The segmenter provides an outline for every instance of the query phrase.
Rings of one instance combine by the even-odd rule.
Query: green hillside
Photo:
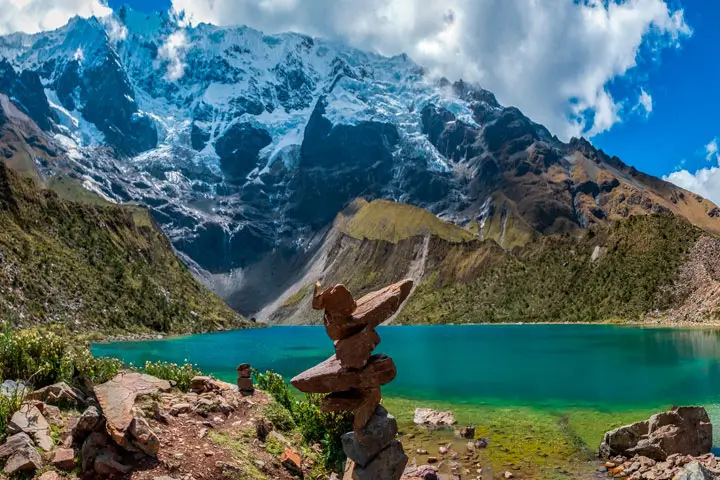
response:
[[[245,327],[250,324],[226,306],[222,300],[198,283],[175,255],[170,243],[155,226],[147,211],[136,207],[123,207],[97,202],[76,202],[63,199],[54,191],[37,189],[32,181],[17,174],[0,162],[0,317],[16,328],[51,323],[62,324],[75,331],[132,332],[154,331],[172,333],[183,333]],[[70,197],[75,187],[63,180],[50,182],[59,189],[63,197]]]

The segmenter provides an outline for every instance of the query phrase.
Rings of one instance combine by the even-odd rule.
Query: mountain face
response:
[[[136,202],[147,205],[177,250],[237,309],[247,314],[261,310],[284,285],[286,272],[316,254],[320,239],[339,212],[359,197],[389,199],[417,205],[472,232],[480,240],[492,239],[504,249],[522,246],[545,235],[576,232],[638,214],[664,213],[682,217],[706,231],[720,234],[720,211],[710,202],[656,178],[641,173],[579,138],[565,144],[516,109],[500,105],[492,93],[461,81],[433,80],[405,55],[387,58],[328,41],[295,34],[267,35],[246,27],[222,28],[204,24],[182,30],[166,16],[123,9],[113,19],[74,19],[59,30],[32,35],[16,34],[0,37],[0,90],[41,127],[60,160],[48,161],[34,157],[44,176],[63,174],[81,181],[85,187],[114,202]]]

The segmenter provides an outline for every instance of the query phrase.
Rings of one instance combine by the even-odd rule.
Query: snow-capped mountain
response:
[[[87,188],[114,202],[141,202],[149,207],[176,247],[207,273],[224,274],[256,264],[270,253],[300,251],[356,197],[387,198],[419,205],[459,224],[476,226],[480,238],[492,238],[508,249],[542,234],[567,231],[634,213],[668,210],[686,216],[699,225],[720,232],[711,204],[656,179],[639,173],[580,139],[565,145],[514,108],[503,108],[489,91],[464,83],[426,77],[422,68],[404,55],[388,58],[337,43],[297,34],[266,35],[249,27],[182,26],[165,14],[145,14],[122,8],[114,17],[75,19],[54,32],[0,36],[0,92],[9,95],[51,138],[66,155],[60,162],[38,161],[45,176],[68,171]],[[258,305],[235,305],[248,314]]]

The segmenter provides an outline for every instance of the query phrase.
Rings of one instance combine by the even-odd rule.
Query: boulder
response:
[[[50,434],[50,426],[38,408],[25,402],[18,411],[14,413],[7,427],[8,432],[12,434],[25,433],[31,437],[36,445],[45,451],[51,451],[54,444]]]
[[[293,474],[302,477],[302,462],[301,458],[297,452],[291,448],[287,447],[281,456],[280,461],[284,468]]]
[[[72,471],[75,467],[75,454],[73,449],[69,448],[61,448],[56,450],[50,463],[52,466],[60,470],[68,471]]]
[[[184,413],[188,413],[192,411],[192,405],[188,403],[180,403],[171,406],[170,411],[169,410],[170,415],[177,416]]]
[[[63,478],[61,475],[54,471],[46,471],[35,480],[63,480]]]
[[[6,460],[4,472],[11,475],[20,471],[36,470],[42,467],[42,459],[37,451],[31,438],[25,433],[19,433],[9,437],[6,441],[0,448],[0,460]]]
[[[3,471],[5,474],[12,475],[18,472],[33,471],[42,468],[42,459],[39,453],[33,448],[24,448],[17,451],[7,459]]]
[[[191,381],[191,391],[199,394],[213,392],[219,392],[231,389],[229,384],[226,383],[207,376],[196,376]]]
[[[94,462],[97,457],[109,444],[109,439],[106,433],[102,432],[92,432],[85,440],[82,445],[80,459],[81,457],[82,472],[91,472],[94,467]]]
[[[145,419],[140,415],[136,415],[133,421],[128,429],[127,434],[124,438],[125,442],[117,444],[130,451],[140,451],[150,456],[156,456],[160,448],[160,441],[156,434],[151,430],[149,425]]]
[[[413,422],[417,425],[432,429],[436,429],[450,427],[456,423],[456,421],[452,412],[443,412],[427,408],[418,408],[415,410]]]
[[[350,471],[346,470],[346,478],[350,478],[354,480],[399,480],[402,476],[408,461],[408,457],[404,453],[401,443],[397,440],[393,440],[390,445],[377,455],[369,464],[364,467],[359,466],[353,462],[347,461],[350,466]]]
[[[89,406],[78,419],[76,424],[72,431],[73,439],[82,440],[88,435],[100,427],[102,424],[103,419],[98,410],[95,406]]]
[[[329,359],[302,373],[293,378],[290,382],[299,390],[306,393],[330,393],[347,391],[353,389],[366,389],[379,387],[392,381],[396,375],[396,368],[393,360],[384,355],[373,355],[362,370],[350,370],[343,368],[337,357],[333,355]]]
[[[168,381],[158,379],[149,375],[132,372],[130,373],[122,373],[104,384],[95,387],[94,390],[106,421],[106,430],[114,441],[125,448],[132,445],[133,438],[126,438],[128,430],[135,420],[133,409],[137,396],[153,394],[170,390],[171,386]],[[143,451],[144,445],[138,445],[139,449]],[[137,439],[142,443],[144,439]]]
[[[364,367],[367,363],[372,353],[380,342],[380,337],[374,329],[367,327],[360,332],[354,335],[336,342],[335,347],[336,356],[339,360],[342,367],[349,369],[359,369]]]
[[[703,407],[680,407],[669,411],[653,415],[650,420],[623,427],[606,433],[600,448],[600,455],[604,458],[619,455],[629,457],[636,455],[648,457],[654,460],[663,461],[669,456],[674,454],[698,456],[708,453],[712,447],[712,426],[706,411]]]
[[[357,433],[353,432],[344,434],[341,438],[344,452],[351,459],[361,467],[364,467],[393,441],[398,431],[397,421],[390,415],[384,407],[378,405],[375,410],[373,415],[368,424]]]
[[[26,400],[36,400],[51,404],[65,404],[69,405],[82,406],[86,404],[85,396],[78,390],[71,387],[63,381],[59,383],[42,388],[31,393],[26,398]]]
[[[673,480],[713,480],[718,478],[714,475],[699,462],[697,461],[693,461],[685,466],[682,471],[673,478]]]

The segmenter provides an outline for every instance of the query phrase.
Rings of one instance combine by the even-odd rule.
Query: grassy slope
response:
[[[74,330],[101,330],[108,333],[151,330],[174,333],[186,333],[248,326],[247,322],[227,307],[220,299],[198,283],[175,255],[169,242],[153,224],[147,212],[139,208],[74,202],[61,199],[55,191],[38,191],[32,183],[9,170],[0,161],[0,318],[10,321],[13,326],[26,326],[51,322],[65,324]],[[65,185],[63,193],[71,192],[74,187]]]
[[[417,236],[434,235],[450,242],[461,242],[473,239],[474,235],[470,232],[455,225],[440,219],[428,211],[414,206],[383,200],[378,200],[368,203],[363,200],[358,200],[353,204],[357,211],[349,218],[341,216],[338,222],[343,232],[356,239],[382,240],[395,243],[401,240]]]
[[[674,217],[653,215],[632,217],[605,227],[597,227],[578,237],[568,235],[545,238],[509,253],[498,252],[495,245],[487,242],[450,246],[436,240],[426,271],[427,275],[397,320],[406,323],[537,322],[594,322],[618,319],[634,321],[655,310],[666,310],[675,300],[671,295],[662,293],[671,286],[690,249],[702,232],[683,220]],[[602,256],[593,263],[591,256],[598,245],[605,250]]]

